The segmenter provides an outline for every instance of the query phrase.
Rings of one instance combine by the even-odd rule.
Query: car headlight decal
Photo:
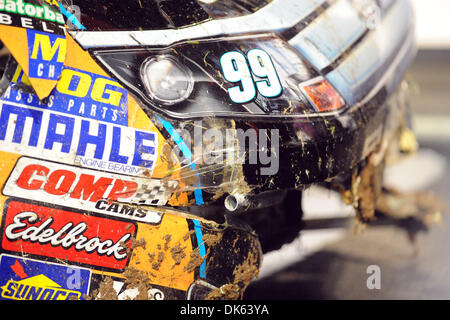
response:
[[[194,85],[194,81],[191,70],[181,64],[172,56],[163,55],[163,56],[152,57],[144,62],[141,71],[141,76],[147,93],[151,99],[163,104],[170,105],[181,102],[187,99],[192,92]]]
[[[288,43],[270,34],[266,34],[249,38],[245,37],[207,40],[182,43],[169,48],[105,49],[91,52],[98,60],[119,82],[139,99],[147,112],[155,111],[173,118],[186,118],[223,117],[227,118],[268,117],[308,117],[315,114],[332,111],[333,108],[314,104],[319,96],[311,97],[303,88],[311,79],[315,79],[320,75]],[[324,91],[320,91],[321,99],[325,99],[328,92],[332,94],[334,111],[346,105],[336,91],[327,85]]]

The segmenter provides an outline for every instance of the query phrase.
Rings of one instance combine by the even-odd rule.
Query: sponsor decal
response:
[[[0,300],[79,300],[84,299],[83,295],[88,294],[90,284],[91,274],[90,270],[73,266],[68,266],[22,258],[4,254],[0,256]]]
[[[57,208],[53,208],[31,203],[26,203],[13,200],[6,203],[2,224],[3,233],[1,239],[1,246],[3,250],[25,254],[30,254],[42,257],[57,259],[88,266],[100,270],[123,271],[130,259],[131,242],[137,231],[136,225],[129,222],[98,217]]]
[[[27,29],[27,36],[29,52],[29,71],[28,76],[31,78],[36,78],[50,80],[58,80],[62,70],[66,56],[66,40],[64,35],[56,35]]]
[[[63,15],[59,12],[52,10],[49,6],[45,5],[38,5],[28,2],[28,3],[22,0],[0,0],[0,12],[7,12],[5,13],[20,15],[25,17],[34,18],[40,19],[64,25],[65,21]],[[56,1],[56,6],[58,5]]]
[[[59,11],[58,6],[44,4],[40,1],[34,0],[28,0],[28,2],[21,0],[0,0],[0,39],[11,52],[18,63],[24,68],[37,95],[42,99],[46,98],[53,90],[61,73],[66,56],[66,42],[64,21],[64,17]]]
[[[94,212],[155,224],[162,222],[160,214],[139,208],[132,205],[154,205],[161,206],[167,203],[173,191],[177,185],[177,181],[170,181],[164,186],[160,180],[139,178],[108,173],[30,158],[22,157],[18,161],[15,167],[3,188],[3,195],[37,201]]]
[[[17,27],[25,29],[30,29],[38,31],[46,32],[47,33],[64,35],[65,29],[64,25],[59,24],[37,19],[23,17],[19,15],[4,13],[0,11],[0,25],[11,27]]]
[[[258,93],[267,98],[274,98],[282,95],[282,86],[274,64],[270,55],[263,50],[259,49],[252,49],[245,55],[237,51],[231,51],[222,55],[220,62],[224,78],[229,82],[237,85],[227,89],[230,99],[236,104],[247,103],[254,100]],[[252,74],[264,80],[260,81],[255,81]]]
[[[107,171],[131,175],[140,175],[151,176],[157,157],[158,141],[156,132],[138,130],[134,128],[106,123],[77,116],[73,116],[36,107],[26,106],[16,103],[0,101],[0,150],[39,158],[44,155],[49,159],[58,159],[63,162],[71,164],[75,164],[85,167],[89,167]]]
[[[106,77],[73,68],[64,67],[57,85],[46,101],[42,102],[35,94],[23,92],[21,89],[16,89],[16,83],[20,83],[29,84],[28,80],[21,69],[18,68],[13,78],[12,83],[3,95],[2,100],[39,108],[106,122],[126,126],[128,126],[128,98],[127,91],[111,78]],[[38,57],[40,52],[49,52],[46,57],[49,62],[50,58],[59,60],[64,58],[60,55],[65,51],[65,44],[54,42],[49,44],[50,40],[41,40],[43,44],[39,44],[32,47],[31,57]],[[53,69],[46,67],[43,62],[41,70],[38,62],[37,72],[45,73],[45,70],[50,70],[46,73],[53,74]],[[30,64],[30,75],[32,73]]]

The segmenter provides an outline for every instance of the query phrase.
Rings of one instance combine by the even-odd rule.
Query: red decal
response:
[[[133,182],[129,182],[120,180],[117,180],[113,188],[108,196],[108,199],[112,200],[116,200],[116,201],[121,198],[123,199],[132,197],[136,192],[137,188],[137,183]]]
[[[84,200],[96,203],[100,199],[118,200],[132,197],[136,192],[138,186],[136,182],[130,181],[125,181],[118,179],[114,180],[110,178],[98,178],[93,175],[83,174],[78,178],[75,172],[67,170],[60,170],[50,171],[50,169],[43,166],[33,164],[26,167],[17,180],[17,185],[21,188],[27,190],[38,190],[42,187],[47,194],[59,196],[70,195],[71,198],[78,199],[82,198]],[[112,184],[112,190],[107,194],[107,190]],[[69,191],[73,188],[72,192]]]
[[[27,278],[28,276],[25,272],[22,266],[18,260],[16,260],[14,265],[11,266],[11,268],[15,274],[21,278],[22,279]]]
[[[27,190],[39,190],[44,182],[46,176],[49,172],[49,169],[43,166],[39,165],[30,165],[25,168],[17,181],[17,185],[21,188]],[[41,179],[37,179],[33,176],[41,177]]]
[[[135,225],[127,222],[87,215],[59,209],[15,201],[11,201],[8,205],[4,219],[4,230],[1,244],[3,249],[11,251],[31,254],[70,261],[96,267],[118,270],[123,270],[126,266],[130,257],[129,252],[131,248],[131,239],[136,231]]]
[[[108,187],[112,184],[114,180],[110,178],[102,178],[104,177],[99,178],[97,182],[94,182],[95,178],[93,175],[82,174],[78,183],[73,191],[70,195],[71,198],[78,199],[82,198],[84,201],[88,200],[92,202],[96,202],[104,197],[105,194]]]

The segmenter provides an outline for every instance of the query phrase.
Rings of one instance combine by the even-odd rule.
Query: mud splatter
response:
[[[225,299],[234,300],[238,300],[241,295],[241,293],[240,295],[241,290],[239,286],[235,284],[227,284],[217,289],[210,292],[205,298],[205,300],[219,300],[224,299],[225,296],[227,298]]]
[[[184,252],[186,248],[187,247],[182,247],[179,245],[175,245],[170,251],[173,259],[175,262],[172,268],[176,266],[176,265],[180,265],[182,261],[186,256],[186,253]]]
[[[99,287],[93,294],[93,298],[94,296],[96,300],[118,300],[118,296],[113,286],[114,280],[110,277],[105,277],[100,283]]]
[[[255,279],[259,275],[259,271],[261,248],[253,245],[247,258],[243,263],[239,265],[234,269],[233,274],[234,279],[231,283],[224,285],[217,289],[210,292],[205,298],[205,300],[235,300],[242,299],[245,291],[253,279]],[[239,252],[239,247],[235,250]]]
[[[151,284],[151,280],[147,274],[139,271],[132,267],[129,267],[125,270],[124,275],[126,279],[124,283],[127,289],[134,289],[138,291],[137,296],[132,300],[149,300],[149,296],[148,291],[152,288]]]
[[[132,244],[131,249],[133,250],[139,247],[143,248],[145,251],[146,247],[146,243],[145,239],[141,238],[142,239],[137,240],[133,238],[132,239]]]
[[[208,255],[204,255],[206,256],[202,258],[199,252],[198,248],[192,252],[190,256],[190,259],[187,265],[184,269],[186,272],[190,273],[194,272],[197,267],[201,266],[201,265]]]
[[[159,252],[158,255],[157,261],[153,262],[152,264],[152,268],[155,270],[159,270],[160,267],[162,262],[163,262],[164,258],[165,257],[163,252]]]
[[[165,240],[164,247],[164,251],[167,251],[169,248],[169,244],[172,239],[172,236],[171,235],[168,235],[164,236],[164,242]]]
[[[217,245],[221,240],[223,235],[220,233],[216,234],[204,234],[203,236],[203,240],[209,247],[213,247]]]
[[[183,240],[184,242],[188,241],[191,236],[192,235],[196,233],[196,231],[194,230],[192,230],[188,232],[184,235]]]

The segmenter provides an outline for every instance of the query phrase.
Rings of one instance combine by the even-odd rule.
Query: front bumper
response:
[[[279,170],[276,175],[268,176],[255,174],[260,168],[250,165],[244,166],[245,175],[249,184],[257,187],[258,192],[267,191],[274,188],[279,189],[293,188],[302,189],[311,184],[330,181],[340,175],[349,173],[372,153],[391,141],[406,123],[407,106],[405,99],[407,87],[406,83],[388,98],[386,90],[382,90],[372,99],[363,105],[356,107],[349,112],[337,118],[331,119],[319,119],[315,121],[300,123],[284,123],[280,128],[282,132],[278,159],[279,163]],[[299,137],[299,132],[308,131],[321,131],[325,135],[306,142]]]
[[[328,45],[322,41],[319,46],[311,46],[299,40],[311,39],[313,34],[320,35],[319,30],[322,25],[319,18],[289,41],[327,80],[331,82],[344,98],[348,106],[342,113],[329,116],[313,116],[304,121],[287,120],[280,124],[259,123],[254,126],[280,128],[279,172],[274,176],[255,175],[256,166],[245,167],[246,176],[250,185],[263,186],[257,191],[266,191],[268,186],[279,188],[292,188],[301,189],[311,184],[329,181],[340,175],[348,173],[378,148],[385,149],[402,127],[406,126],[407,107],[407,82],[402,83],[408,67],[416,55],[413,14],[409,1],[395,1],[385,8],[382,21],[376,29],[364,32],[360,30],[361,36],[358,41],[347,45],[327,44],[334,50],[327,51],[323,48],[321,52],[316,51]],[[344,30],[341,38],[348,36]],[[327,60],[323,58],[326,51]],[[399,32],[393,33],[394,28]]]
[[[251,163],[249,156],[256,151],[244,143],[239,146],[247,158],[243,165],[243,179],[241,175],[228,177],[222,174],[223,166],[216,170],[210,166],[199,170],[200,188],[212,194],[215,200],[220,193],[258,193],[282,189],[302,189],[312,184],[331,181],[337,177],[350,173],[372,153],[379,150],[383,152],[401,128],[405,126],[407,109],[407,85],[401,85],[408,67],[416,53],[414,38],[414,21],[410,2],[406,0],[388,1],[382,9],[382,18],[377,28],[370,30],[362,23],[356,15],[353,27],[344,27],[339,37],[330,36],[335,31],[323,30],[327,25],[339,23],[339,15],[348,9],[344,1],[335,1],[330,6],[320,7],[326,12],[308,15],[312,20],[309,24],[299,23],[297,27],[279,31],[289,42],[312,66],[318,74],[326,79],[339,91],[347,105],[339,112],[324,114],[313,114],[300,117],[289,117],[278,114],[274,116],[238,118],[234,119],[232,124],[226,121],[222,123],[218,120],[210,126],[216,128],[231,127],[245,131],[253,129],[257,132],[278,130],[279,136],[278,149],[272,149],[273,162],[278,162],[272,169],[259,163]],[[203,118],[203,125],[210,122],[208,118]],[[323,36],[331,37],[328,42],[323,40]],[[186,166],[194,161],[194,156],[190,162],[187,158]],[[190,125],[180,125],[189,130]],[[245,189],[242,185],[241,179],[245,180]]]

